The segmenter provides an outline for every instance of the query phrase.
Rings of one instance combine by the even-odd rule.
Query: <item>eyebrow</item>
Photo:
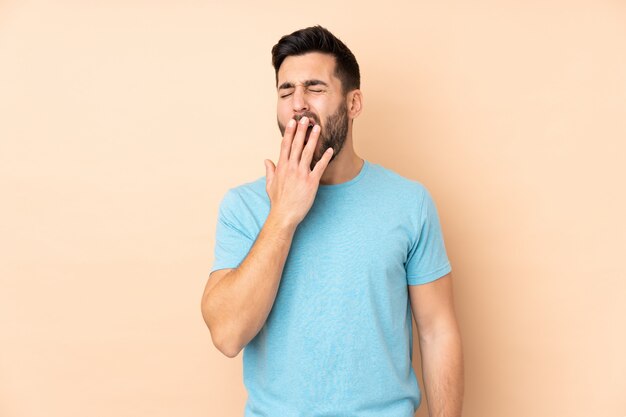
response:
[[[310,79],[312,80],[307,80],[302,83],[306,87],[318,85],[322,85],[328,87],[327,83],[321,80],[315,79]],[[293,84],[289,82],[283,82],[278,88],[278,90],[285,89],[294,88]]]

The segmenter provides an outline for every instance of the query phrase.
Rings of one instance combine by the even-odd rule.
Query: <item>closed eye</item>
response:
[[[308,92],[317,93],[322,93],[326,91],[323,89],[317,89],[308,87],[307,90]],[[280,95],[280,98],[285,98],[291,95],[293,91],[290,91],[290,92]]]

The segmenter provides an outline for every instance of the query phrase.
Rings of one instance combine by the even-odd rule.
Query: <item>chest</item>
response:
[[[348,201],[343,204],[327,205],[314,205],[296,230],[285,267],[284,287],[300,284],[298,280],[307,279],[312,280],[321,285],[328,284],[340,289],[361,286],[382,290],[386,290],[400,286],[406,287],[406,274],[405,265],[411,243],[411,230],[409,214],[384,203],[369,202],[360,204]]]

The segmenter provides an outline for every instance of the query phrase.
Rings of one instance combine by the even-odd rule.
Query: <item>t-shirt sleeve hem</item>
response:
[[[219,263],[221,264],[216,264],[210,269],[209,274],[209,275],[213,272],[217,270],[224,269],[234,269],[238,267],[239,266],[238,264],[230,263]]]
[[[451,266],[448,261],[446,264],[432,272],[425,275],[415,276],[408,276],[407,281],[408,285],[419,285],[428,283],[442,277],[450,272],[451,272]]]

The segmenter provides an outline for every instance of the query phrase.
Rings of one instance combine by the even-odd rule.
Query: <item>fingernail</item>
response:
[[[302,124],[306,124],[308,123],[308,119],[307,117],[303,117],[300,119],[300,123]]]
[[[320,131],[320,126],[316,124],[313,128],[313,131],[317,133],[318,132]]]
[[[288,126],[291,127],[295,126],[296,122],[294,119],[290,119],[289,123],[288,121]]]

